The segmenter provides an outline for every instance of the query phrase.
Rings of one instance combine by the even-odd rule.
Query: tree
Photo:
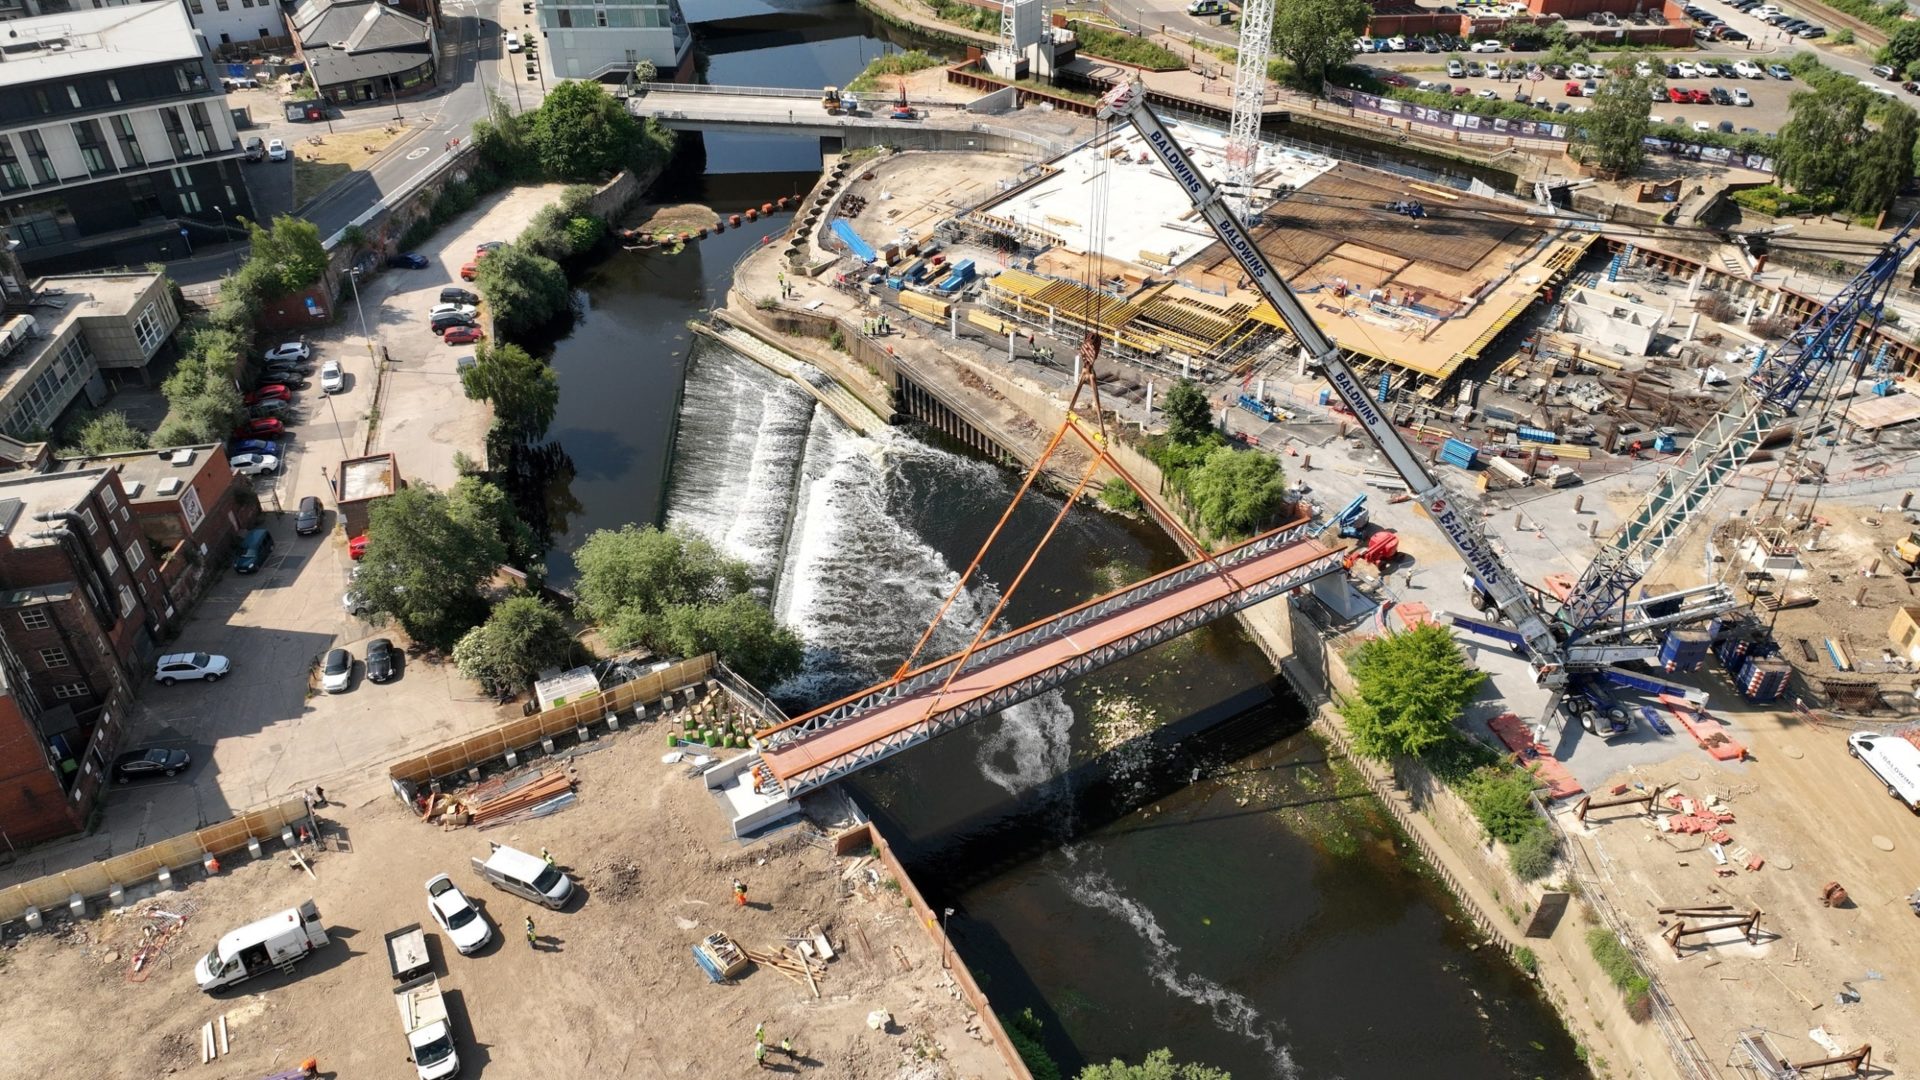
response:
[[[545,173],[558,180],[598,180],[628,164],[642,129],[623,102],[608,94],[597,81],[567,80],[555,86],[533,116],[528,138]]]
[[[1581,152],[1581,159],[1605,175],[1616,178],[1627,176],[1637,171],[1645,157],[1644,139],[1650,129],[1651,79],[1635,75],[1630,67],[1618,65],[1594,92],[1588,111],[1575,126],[1574,142]]]
[[[523,334],[547,324],[567,310],[571,301],[571,292],[564,270],[552,260],[533,253],[516,244],[507,244],[479,261],[476,282],[493,313],[496,328],[500,333],[510,335]]]
[[[476,347],[474,364],[461,372],[462,384],[468,398],[488,402],[494,407],[495,423],[516,437],[526,441],[537,440],[545,434],[556,413],[559,393],[556,375],[550,365],[532,356],[518,345],[482,342]]]
[[[617,647],[640,642],[657,651],[685,655],[714,651],[730,666],[758,684],[772,684],[799,671],[803,645],[793,632],[781,626],[750,592],[751,582],[746,564],[723,555],[705,540],[689,532],[628,525],[617,531],[603,530],[592,533],[573,556],[579,575],[575,588],[580,613],[594,621]]]
[[[467,632],[453,648],[453,660],[461,674],[492,688],[529,686],[543,669],[566,666],[573,654],[574,643],[559,614],[535,596],[525,595],[510,598],[495,606],[484,623]]]
[[[162,383],[162,392],[170,404],[169,418],[155,435],[162,447],[223,440],[245,413],[245,406],[234,380],[244,348],[244,338],[234,330],[202,326],[187,337],[183,353],[172,374]]]
[[[1140,1065],[1129,1065],[1116,1058],[1106,1065],[1088,1065],[1078,1075],[1078,1080],[1231,1080],[1230,1074],[1225,1071],[1198,1064],[1175,1064],[1169,1049],[1151,1051]]]
[[[1284,477],[1276,459],[1262,452],[1237,450],[1231,447],[1221,446],[1213,450],[1186,482],[1186,492],[1201,525],[1210,537],[1235,538],[1247,536],[1271,520],[1286,502]]]
[[[252,245],[249,261],[266,268],[267,279],[260,282],[268,299],[304,289],[320,280],[329,262],[317,226],[308,221],[287,214],[274,218],[269,230],[252,221],[247,224]]]
[[[1889,207],[1907,179],[1913,176],[1916,134],[1920,134],[1920,118],[1904,103],[1889,101],[1881,106],[1878,128],[1860,142],[1858,152],[1849,171],[1846,190],[1848,208],[1857,214],[1868,215],[1878,214]]]
[[[1804,194],[1844,191],[1849,174],[1857,161],[1856,146],[1865,136],[1864,120],[1873,95],[1856,84],[1833,82],[1818,89],[1795,92],[1790,99],[1791,118],[1781,127],[1776,143],[1776,174],[1782,183]]]
[[[504,560],[505,548],[488,525],[458,513],[450,497],[426,484],[417,484],[374,502],[369,512],[368,550],[355,586],[373,610],[391,613],[414,639],[433,648],[448,648],[484,617],[485,608],[477,590]]]
[[[463,475],[449,491],[452,514],[475,529],[490,531],[500,541],[505,552],[505,562],[533,573],[538,572],[537,561],[541,553],[541,546],[532,529],[521,516],[505,490],[476,476]]]
[[[1487,675],[1469,665],[1447,627],[1429,623],[1411,630],[1369,640],[1350,653],[1349,666],[1357,691],[1347,701],[1343,714],[1360,753],[1371,757],[1416,756],[1453,738],[1453,724]]]
[[[650,83],[656,81],[658,77],[657,66],[650,60],[640,60],[633,69],[633,79],[639,83]]]
[[[1208,440],[1215,432],[1210,405],[1203,391],[1191,380],[1182,378],[1168,390],[1161,404],[1169,426],[1168,438],[1176,444],[1191,445]]]
[[[115,411],[100,414],[92,417],[79,427],[74,437],[73,449],[86,456],[92,456],[146,449],[149,445],[149,434],[132,426],[124,413]]]
[[[1348,62],[1352,55],[1352,40],[1365,27],[1372,10],[1366,0],[1289,0],[1275,9],[1272,37],[1274,49],[1292,65],[1296,81],[1304,88],[1317,91],[1329,70]]]

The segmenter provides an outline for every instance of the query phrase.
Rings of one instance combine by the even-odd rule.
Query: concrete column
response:
[[[1705,266],[1697,267],[1695,273],[1690,280],[1686,298],[1690,303],[1696,299],[1698,290],[1703,282],[1705,271]]]
[[[1011,364],[1015,359],[1015,330],[1010,327],[1008,331],[1008,359]]]
[[[950,340],[957,340],[957,307],[950,305],[949,320]]]
[[[1255,395],[1257,400],[1264,401],[1266,397],[1265,391],[1266,381],[1264,376],[1256,381],[1256,386]]]
[[[1150,423],[1153,410],[1155,383],[1149,379],[1146,389],[1143,413],[1142,430]]]
[[[1700,313],[1696,311],[1691,316],[1684,336],[1682,340],[1683,344],[1691,342],[1695,335],[1701,317]]]

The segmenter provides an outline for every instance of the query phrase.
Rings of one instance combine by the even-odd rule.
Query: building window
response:
[[[102,487],[98,490],[101,501],[106,508],[110,511],[118,505],[118,498],[111,487]]]
[[[66,87],[70,102],[73,108],[78,109],[83,107],[82,101],[76,86],[69,84]]]
[[[46,609],[39,607],[23,609],[19,614],[23,627],[28,630],[39,630],[46,629],[52,624]]]
[[[59,179],[58,174],[54,168],[43,139],[38,130],[30,129],[23,133],[29,158],[39,183],[51,182]]]
[[[111,77],[106,80],[106,84],[112,101],[117,102],[121,100],[121,95],[117,85],[117,81]]]
[[[74,682],[56,686],[53,691],[55,699],[68,700],[91,696],[91,690],[85,682]]]
[[[44,88],[36,88],[34,91],[35,100],[39,110],[43,114],[52,112],[51,103]]]
[[[125,114],[118,114],[113,117],[112,126],[121,151],[122,156],[129,166],[140,166],[145,164],[144,155],[129,115]]]
[[[196,192],[183,192],[178,195],[183,214],[198,214],[201,210],[200,200]]]
[[[83,160],[90,174],[97,175],[113,171],[113,165],[107,153],[97,120],[88,119],[70,125]]]
[[[135,607],[135,596],[130,587],[123,585],[118,588],[121,604],[121,609],[120,613],[123,618],[131,615]]]
[[[608,26],[608,17],[606,11],[602,9],[596,9],[595,15],[596,17],[596,26],[604,28]]]
[[[137,218],[143,221],[164,217],[164,209],[159,197],[154,190],[153,182],[151,176],[138,176],[129,179],[126,183],[126,194]]]
[[[137,340],[143,352],[151,355],[166,338],[166,327],[158,312],[157,302],[148,304],[135,324],[134,328]]]
[[[203,0],[188,0],[188,5],[192,14],[198,16],[205,14]]]
[[[136,570],[143,565],[146,557],[143,549],[144,541],[137,541],[126,549],[126,560],[130,570]]]
[[[168,134],[173,145],[176,158],[185,158],[193,155],[193,148],[177,110],[170,108],[160,110],[163,121],[163,125]],[[177,174],[185,171],[176,169]],[[181,183],[176,178],[176,184]]]
[[[14,191],[27,187],[26,175],[19,162],[11,136],[0,135],[0,187],[8,191]]]
[[[0,425],[0,429],[17,437],[48,425],[73,398],[80,387],[96,370],[93,355],[84,334],[76,334],[25,392],[12,395],[14,409]],[[90,514],[83,511],[90,533],[97,527]]]
[[[47,647],[39,649],[39,655],[44,666],[50,669],[67,666],[70,658],[64,648],[56,647]]]
[[[214,134],[206,104],[197,102],[189,105],[189,112],[200,142],[200,151],[204,153],[212,152],[215,148]]]
[[[91,509],[81,509],[80,515],[84,523],[86,530],[89,535],[93,535],[98,533],[98,522]]]
[[[109,576],[118,572],[120,564],[119,559],[113,548],[109,546],[100,553],[105,565]]]
[[[230,7],[229,0],[216,0],[216,7],[219,12],[227,12]]]

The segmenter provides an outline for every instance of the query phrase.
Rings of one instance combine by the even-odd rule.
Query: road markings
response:
[[[411,161],[417,160],[431,152],[431,148],[423,145],[418,147],[411,151],[406,155],[406,160]]]

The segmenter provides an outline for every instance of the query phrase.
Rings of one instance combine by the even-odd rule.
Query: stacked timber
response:
[[[574,776],[571,769],[532,770],[509,777],[491,779],[463,792],[442,794],[430,805],[427,816],[448,825],[473,825],[481,827],[527,816],[537,816],[551,804],[573,793]]]
[[[949,316],[951,306],[948,302],[939,300],[915,292],[903,291],[899,295],[899,301],[902,307],[913,313],[929,319],[944,322]]]

